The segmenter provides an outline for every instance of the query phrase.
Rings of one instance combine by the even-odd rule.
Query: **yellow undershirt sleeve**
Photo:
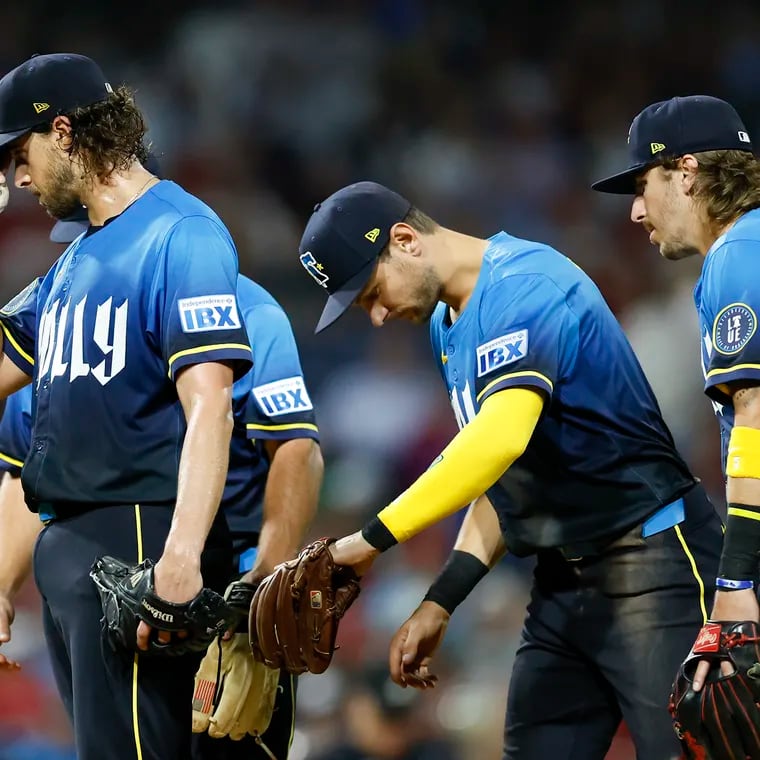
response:
[[[543,409],[544,398],[539,391],[523,387],[512,387],[497,392],[487,398],[475,418],[458,433],[430,468],[388,506],[378,514],[378,518],[399,542],[407,540],[423,530],[466,506],[486,491],[525,451]]]

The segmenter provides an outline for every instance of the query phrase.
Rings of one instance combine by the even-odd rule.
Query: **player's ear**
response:
[[[398,222],[391,227],[390,236],[390,243],[395,247],[405,254],[416,256],[420,254],[419,238],[415,230],[407,224],[403,222]]]
[[[71,123],[68,117],[63,115],[56,116],[51,125],[51,130],[59,147],[66,150],[69,148],[72,142],[72,130]]]
[[[699,166],[697,158],[691,154],[685,154],[679,161],[679,174],[682,186],[687,194],[691,191],[698,172]]]

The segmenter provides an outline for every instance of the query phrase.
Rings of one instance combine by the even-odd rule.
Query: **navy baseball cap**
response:
[[[87,209],[82,205],[78,210],[69,216],[56,222],[50,233],[50,240],[53,242],[67,245],[88,229],[90,223]],[[157,158],[153,153],[149,153],[144,165],[147,170],[158,177],[162,178],[160,165]]]
[[[42,124],[51,121],[58,115],[105,100],[113,91],[100,68],[91,58],[76,54],[60,53],[34,56],[0,78],[0,148]]]
[[[735,150],[753,152],[753,146],[746,128],[733,106],[718,98],[702,95],[676,97],[650,105],[635,117],[630,127],[628,140],[631,165],[623,171],[592,184],[592,189],[602,192],[617,194],[635,194],[635,177],[664,157],[678,157],[686,154],[715,150]]]
[[[395,192],[375,182],[360,182],[342,188],[316,205],[303,234],[299,248],[299,257],[302,265],[317,283],[327,290],[329,296],[315,331],[320,332],[346,312],[370,279],[377,260],[389,241],[391,227],[405,218],[412,204]]]

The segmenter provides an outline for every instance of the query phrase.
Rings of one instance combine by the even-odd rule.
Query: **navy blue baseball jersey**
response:
[[[5,411],[0,421],[0,471],[6,471],[15,476],[19,476],[30,447],[32,420],[32,402],[33,386],[29,384],[6,399]]]
[[[79,504],[171,503],[176,499],[178,463],[186,427],[174,382],[180,369],[199,362],[220,361],[231,363],[238,379],[251,367],[251,349],[236,299],[237,252],[226,228],[212,210],[171,181],[161,181],[117,216],[73,242],[42,281],[37,281],[0,312],[6,353],[35,383],[32,443],[21,477],[28,502],[33,508],[41,502],[75,502]]]
[[[756,276],[760,246],[760,208],[745,214],[724,234],[717,238],[706,255],[700,277],[695,287],[694,296],[701,328],[701,355],[706,394],[711,398],[720,427],[724,471],[730,433],[734,423],[734,411],[731,398],[726,392],[725,383],[746,380],[756,383],[760,382],[760,336],[757,331],[760,308],[760,284]]]
[[[229,469],[222,502],[222,506],[230,529],[234,534],[259,532],[263,515],[263,493],[270,465],[263,446],[266,439],[285,440],[295,438],[311,438],[318,441],[318,432],[312,403],[305,384],[295,341],[288,318],[274,298],[263,288],[242,275],[238,281],[238,300],[254,354],[254,367],[234,384],[233,401],[235,425],[232,438]]]
[[[542,547],[563,546],[613,535],[630,527],[691,488],[696,482],[677,452],[652,391],[626,337],[595,285],[573,262],[547,245],[518,239],[502,232],[490,238],[477,284],[466,307],[452,325],[447,305],[439,304],[431,320],[431,341],[460,428],[473,418],[489,395],[513,386],[533,387],[546,397],[545,409],[525,452],[487,493],[501,520],[510,551],[523,555]]]

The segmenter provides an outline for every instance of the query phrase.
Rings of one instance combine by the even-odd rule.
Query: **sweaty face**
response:
[[[77,184],[77,174],[68,154],[54,143],[52,133],[47,135],[32,133],[20,138],[11,146],[11,156],[15,164],[15,185],[30,192],[37,197],[40,203],[53,218],[60,219],[69,216],[79,209],[81,205]]]
[[[640,224],[649,232],[649,241],[659,247],[660,253],[665,259],[678,260],[701,253],[695,241],[693,201],[680,185],[678,171],[669,172],[661,167],[653,167],[637,179],[636,196],[633,202],[631,213],[631,220]]]
[[[391,249],[391,253],[381,259],[367,285],[355,302],[368,313],[374,326],[379,327],[390,319],[402,319],[418,324],[426,323],[431,317],[440,298],[442,284],[436,273],[423,259],[396,252]]]

